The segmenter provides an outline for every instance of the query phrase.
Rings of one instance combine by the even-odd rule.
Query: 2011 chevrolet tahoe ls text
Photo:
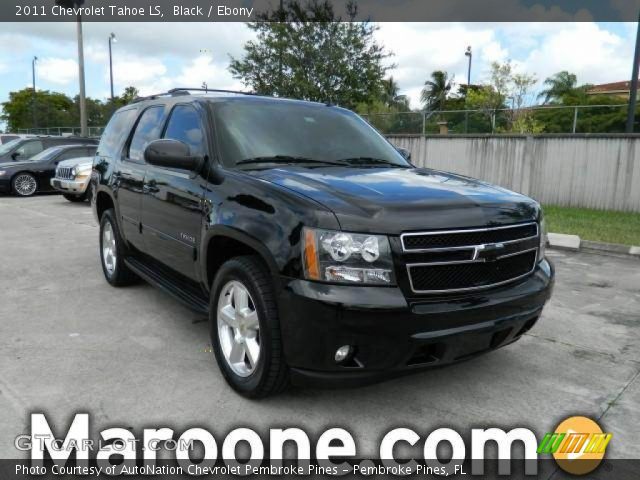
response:
[[[217,363],[229,385],[247,397],[263,397],[281,391],[290,381],[297,384],[356,385],[465,359],[513,343],[535,324],[553,288],[554,269],[544,256],[544,224],[539,204],[527,197],[470,178],[413,166],[408,159],[356,114],[332,105],[224,92],[199,94],[175,90],[143,99],[116,111],[101,139],[92,172],[94,211],[100,223],[100,256],[105,277],[112,286],[124,286],[141,277],[209,317],[211,340]]]

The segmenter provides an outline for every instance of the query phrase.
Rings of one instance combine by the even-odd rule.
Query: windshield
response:
[[[60,152],[63,149],[60,147],[52,147],[41,152],[26,160],[31,161],[33,161],[46,160],[51,158]]]
[[[381,166],[390,165],[406,167],[410,164],[379,134],[362,119],[350,111],[322,105],[313,105],[282,101],[277,102],[271,101],[229,101],[215,106],[216,127],[223,164],[227,166],[246,165],[255,167],[259,163],[271,163],[278,164],[308,161],[320,165],[327,165],[322,162]]]
[[[0,146],[0,155],[5,155],[11,152],[23,139],[19,138],[18,138]]]

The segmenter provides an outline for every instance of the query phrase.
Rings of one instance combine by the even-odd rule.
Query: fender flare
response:
[[[211,240],[216,237],[226,237],[244,244],[257,252],[265,263],[274,280],[277,291],[280,287],[280,271],[274,257],[264,243],[257,239],[241,231],[229,226],[223,225],[210,226],[202,240],[201,247],[201,270],[203,273],[203,278],[208,288],[211,284],[214,278],[208,278],[208,247]]]

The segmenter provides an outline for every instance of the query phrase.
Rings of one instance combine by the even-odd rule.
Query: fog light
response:
[[[336,363],[341,363],[348,359],[351,355],[352,351],[352,347],[349,345],[344,345],[337,349],[335,355],[335,359]]]

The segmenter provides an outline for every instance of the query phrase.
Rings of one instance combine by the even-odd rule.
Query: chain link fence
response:
[[[543,106],[518,109],[476,110],[449,110],[425,112],[408,112],[361,114],[366,120],[384,134],[436,134],[440,133],[459,134],[541,133],[624,133],[628,104],[611,105]],[[81,127],[50,127],[46,128],[19,129],[17,133],[66,136],[80,135]],[[97,137],[101,135],[105,127],[88,127],[90,137]]]
[[[624,104],[608,105],[546,106],[517,109],[475,110],[451,110],[424,112],[409,112],[362,114],[366,120],[384,134],[435,134],[439,133],[462,134],[538,133],[624,133],[628,106]]]
[[[48,135],[57,136],[81,136],[81,127],[46,127],[44,128],[19,129],[16,133],[21,134]],[[88,127],[88,137],[97,137],[101,136],[105,128],[102,126],[100,127]]]

